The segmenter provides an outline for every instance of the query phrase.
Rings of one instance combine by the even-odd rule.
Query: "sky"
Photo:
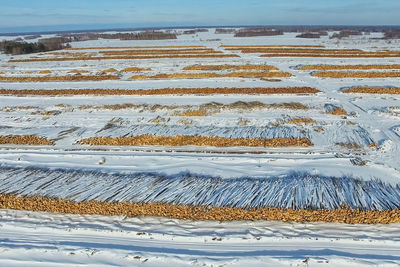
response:
[[[0,0],[0,32],[16,32],[99,29],[153,27],[239,25],[400,25],[400,0],[240,0],[101,0]]]

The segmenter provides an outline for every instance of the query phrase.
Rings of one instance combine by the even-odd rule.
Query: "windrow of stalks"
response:
[[[271,71],[275,71],[279,70],[277,67],[269,65],[191,65],[193,66],[188,66],[183,68],[183,70],[196,70],[200,71],[202,70],[209,71],[230,70],[258,70]]]
[[[316,124],[316,121],[314,119],[310,118],[294,118],[290,119],[287,123],[292,124]]]
[[[177,49],[182,48],[207,48],[204,46],[197,46],[193,45],[195,46],[134,46],[114,47],[93,47],[73,48],[68,48],[65,50],[105,50],[124,49],[164,49],[173,48]]]
[[[9,194],[0,194],[0,208],[4,209],[25,210],[39,212],[46,212],[70,214],[84,214],[114,216],[120,215],[129,217],[146,216],[154,216],[172,218],[187,220],[208,220],[221,221],[264,220],[273,221],[296,222],[302,223],[311,222],[345,223],[350,224],[379,224],[400,223],[400,210],[397,209],[393,210],[377,211],[371,210],[363,211],[346,207],[333,210],[322,209],[318,210],[294,209],[268,208],[250,209],[251,210],[237,208],[179,205],[159,203],[106,202],[94,201],[75,202],[64,199],[56,199],[39,196],[17,196]]]
[[[166,54],[164,55],[173,54],[220,54],[224,52],[220,51],[217,51],[213,49],[168,49],[170,50],[164,49],[159,49],[157,50],[121,50],[105,51],[101,51],[100,53],[106,56],[123,55],[143,55]]]
[[[321,45],[222,45],[219,47],[226,48],[258,48],[280,48],[284,47],[291,48],[325,48],[325,46]]]
[[[74,69],[70,71],[67,73],[74,74],[86,74],[90,72],[86,70],[80,70]]]
[[[354,54],[363,53],[365,52],[359,49],[321,49],[299,48],[225,48],[225,50],[230,51],[239,51],[243,53],[275,53],[296,54],[349,54]]]
[[[232,138],[195,136],[180,135],[169,137],[149,135],[140,135],[142,136],[126,137],[93,137],[85,139],[79,141],[78,144],[84,145],[107,146],[141,146],[146,145],[155,146],[186,146],[190,145],[199,146],[230,147],[236,146],[253,147],[277,147],[300,146],[300,147],[313,146],[310,140],[306,138]]]
[[[9,60],[10,63],[33,62],[39,62],[62,61],[69,61],[92,60],[120,60],[151,59],[174,58],[225,58],[240,57],[235,54],[212,54],[208,53],[206,54],[189,54],[185,55],[180,54],[158,55],[149,55],[145,56],[141,55],[135,56],[106,56],[108,57],[103,56],[83,57],[49,58],[40,58],[18,59],[13,59]]]
[[[381,69],[400,69],[400,64],[385,64],[380,65],[304,65],[298,68],[298,70],[360,70]]]
[[[351,88],[342,90],[343,93],[357,93],[376,94],[400,94],[400,88],[398,87],[355,87]]]
[[[308,106],[298,102],[288,102],[268,104],[262,103],[264,102],[254,101],[247,102],[241,101],[237,101],[233,103],[226,104],[215,102],[211,102],[199,105],[160,105],[158,104],[154,105],[125,103],[121,104],[99,105],[101,106],[87,105],[82,105],[77,108],[84,110],[90,109],[99,110],[113,110],[134,109],[138,109],[142,111],[150,111],[169,110],[186,109],[186,111],[181,113],[177,113],[178,115],[183,116],[190,114],[207,114],[211,113],[220,112],[224,110],[232,110],[247,111],[251,110],[272,109],[280,109],[303,110],[307,110]],[[8,109],[12,109],[12,107],[7,107]]]
[[[225,87],[223,88],[174,88],[152,89],[139,89],[135,90],[123,89],[49,89],[41,89],[37,90],[31,89],[23,89],[19,90],[15,89],[0,89],[0,95],[40,95],[47,96],[70,95],[203,95],[226,94],[241,94],[246,95],[250,94],[254,95],[261,94],[315,94],[321,91],[311,87],[293,87],[271,88],[231,88]]]
[[[47,138],[35,136],[33,135],[8,135],[6,136],[0,136],[0,144],[4,144],[25,145],[53,145],[52,141],[47,139]]]
[[[297,54],[291,53],[277,53],[263,54],[259,56],[261,57],[300,57],[321,58],[385,58],[400,57],[400,53],[376,53],[372,52],[370,53],[366,53],[344,54],[326,54],[322,53],[306,54],[301,53]]]
[[[328,71],[325,71],[321,72],[317,72],[312,74],[312,76],[322,78],[396,78],[400,77],[400,72],[348,72]]]
[[[132,80],[155,79],[192,79],[215,78],[273,78],[280,77],[278,78],[289,77],[293,76],[287,72],[231,72],[229,73],[220,74],[218,73],[177,73],[167,74],[145,75],[139,75],[133,76],[128,79]]]
[[[132,72],[147,71],[151,71],[151,68],[147,68],[133,67],[128,67],[123,69],[122,68],[121,72]]]
[[[94,81],[113,80],[117,80],[121,79],[117,76],[109,75],[97,75],[95,76],[84,75],[80,76],[54,76],[32,77],[0,77],[0,81],[9,82],[45,82],[60,81],[58,82],[67,81]]]
[[[338,108],[330,110],[328,113],[328,114],[335,115],[348,115],[347,111],[340,107],[338,107]]]

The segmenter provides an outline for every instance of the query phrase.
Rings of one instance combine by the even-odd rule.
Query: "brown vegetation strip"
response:
[[[53,145],[53,142],[43,137],[39,137],[32,135],[10,135],[6,136],[0,136],[0,144],[6,144],[25,145]]]
[[[400,69],[400,64],[393,64],[391,65],[304,65],[297,69],[302,70],[354,70],[359,70],[380,69]]]
[[[289,49],[281,48],[227,48],[224,50],[235,51],[237,50],[242,52],[243,53],[276,53],[301,54],[318,54],[316,53],[323,54],[350,54],[367,53],[359,49],[313,49],[291,48],[287,48]]]
[[[268,47],[275,48],[273,47],[280,48],[284,47],[293,48],[302,48],[300,47],[309,48],[325,48],[325,46],[319,45],[221,45],[220,47],[246,48],[263,47],[265,47],[270,48]]]
[[[8,61],[13,63],[22,62],[38,62],[59,61],[70,61],[93,60],[125,60],[146,59],[150,59],[173,58],[223,58],[240,57],[235,54],[202,54],[184,55],[180,54],[176,55],[170,54],[172,55],[166,55],[144,56],[120,56],[98,57],[82,57],[60,58],[41,58],[19,59],[12,59]]]
[[[392,87],[387,88],[381,87],[353,87],[355,88],[346,89],[341,92],[346,93],[357,93],[376,94],[400,94],[400,88]]]
[[[287,72],[232,72],[230,73],[221,74],[215,73],[182,73],[162,74],[158,74],[150,76],[146,75],[139,75],[133,76],[128,79],[132,80],[153,79],[192,79],[213,78],[229,78],[233,77],[242,78],[260,78],[264,77],[269,78],[280,77],[278,78],[285,77],[291,77],[292,75]]]
[[[363,211],[352,209],[345,207],[333,210],[328,210],[324,209],[316,210],[286,209],[272,208],[252,209],[248,210],[244,209],[223,207],[211,207],[180,205],[156,203],[108,202],[91,201],[75,202],[63,199],[56,199],[39,196],[17,196],[9,194],[0,194],[0,209],[4,209],[25,210],[39,212],[65,213],[70,214],[88,214],[97,215],[134,217],[141,216],[154,216],[172,218],[187,220],[210,220],[221,221],[258,220],[290,221],[302,223],[311,222],[324,222],[337,223],[360,224],[379,224],[400,223],[400,210],[375,211],[371,210]]]
[[[151,71],[151,68],[146,68],[132,67],[128,67],[123,69],[122,68],[121,72],[131,72],[146,71]]]
[[[222,51],[218,51],[211,49],[184,49],[186,50],[180,49],[177,49],[173,50],[135,50],[105,51],[101,51],[100,53],[107,56],[118,55],[144,55],[163,54],[208,54],[219,53],[223,53]]]
[[[116,104],[96,106],[90,105],[84,105],[77,107],[82,110],[89,109],[102,109],[111,110],[134,109],[138,109],[150,111],[154,111],[166,109],[166,110],[185,109],[192,109],[189,111],[196,111],[198,110],[206,112],[206,113],[211,112],[236,109],[239,110],[268,109],[283,109],[302,110],[306,110],[309,108],[302,103],[296,102],[265,104],[261,102],[257,101],[246,102],[242,101],[238,101],[233,103],[228,104],[224,104],[216,102],[205,103],[198,106],[192,105],[162,105],[134,104],[130,103]],[[18,107],[5,107],[8,109],[13,109],[22,108],[17,106]],[[36,107],[26,107],[29,108],[38,108]],[[199,109],[191,110],[194,108],[198,108]]]
[[[335,115],[348,115],[347,111],[340,107],[337,108],[328,112],[328,114]]]
[[[95,50],[100,49],[104,50],[109,49],[107,50],[114,49],[156,49],[175,48],[205,48],[205,46],[129,46],[127,47],[96,47],[78,48],[68,48],[65,50]]]
[[[292,124],[316,124],[316,121],[314,119],[310,118],[294,118],[290,119],[287,123]]]
[[[42,95],[46,96],[65,95],[172,95],[186,94],[189,95],[202,95],[225,94],[313,94],[321,92],[313,87],[283,87],[281,88],[175,88],[153,89],[140,89],[136,90],[120,89],[42,89],[39,90],[27,89],[18,90],[14,89],[0,89],[0,95]]]
[[[279,54],[263,54],[259,56],[262,57],[310,57],[331,58],[383,58],[400,57],[400,52],[399,54],[379,53],[370,53],[350,54],[298,54],[283,53]]]
[[[215,70],[213,71],[222,70],[272,70],[278,70],[278,68],[274,66],[268,65],[191,65],[193,66],[188,66],[183,68],[183,70]]]
[[[119,80],[118,76],[107,75],[91,76],[85,76],[81,75],[83,76],[55,76],[33,77],[0,77],[0,81],[9,82],[38,82],[67,81],[93,81],[114,80]]]
[[[186,146],[190,145],[201,146],[228,147],[238,146],[253,147],[277,147],[298,146],[302,147],[313,146],[310,140],[306,138],[231,138],[216,137],[192,136],[179,135],[170,137],[147,135],[140,135],[142,136],[126,137],[95,137],[84,139],[79,141],[78,144],[84,145],[117,146],[137,146],[148,145],[155,146],[153,145],[162,146]]]
[[[312,74],[312,76],[316,77],[325,78],[395,78],[400,77],[400,72],[341,72],[331,71],[327,71],[325,72],[317,72]]]

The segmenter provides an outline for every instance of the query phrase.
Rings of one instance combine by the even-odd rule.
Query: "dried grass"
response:
[[[301,70],[360,70],[381,69],[400,69],[400,64],[393,64],[389,65],[304,65],[297,69]]]
[[[318,53],[310,54],[292,54],[288,53],[264,54],[260,55],[260,57],[300,57],[321,58],[385,58],[400,57],[400,52],[399,54],[387,53],[374,53],[373,52],[369,53],[347,54],[316,54]]]
[[[265,77],[269,78],[274,77],[291,77],[292,75],[287,72],[232,72],[223,74],[213,73],[183,73],[161,74],[151,75],[147,76],[145,75],[141,75],[133,76],[128,79],[132,80],[153,79],[192,79],[215,78],[260,78]]]
[[[172,115],[176,116],[207,116],[208,114],[205,110],[201,109],[196,109],[198,110],[189,110],[181,112],[177,112]]]
[[[100,76],[57,76],[35,77],[0,77],[0,81],[9,82],[45,82],[60,81],[58,82],[67,81],[92,81],[113,80],[119,80],[119,76],[106,75],[102,75]]]
[[[348,115],[347,111],[340,107],[337,108],[328,112],[328,114],[335,115]]]
[[[0,136],[0,144],[6,144],[25,145],[53,145],[53,142],[43,137],[39,137],[32,135],[10,135],[6,136]]]
[[[40,73],[38,74],[51,74],[52,72],[48,70],[43,70],[38,72]]]
[[[81,57],[59,58],[41,58],[19,59],[12,59],[7,62],[13,63],[30,62],[40,62],[63,61],[69,61],[92,60],[128,60],[151,59],[174,58],[224,58],[241,57],[235,54],[206,54],[180,55],[182,54],[174,55],[165,55],[143,56],[115,56],[101,57],[97,56],[89,57]]]
[[[104,202],[94,201],[74,202],[63,199],[55,199],[39,196],[17,196],[9,194],[0,194],[0,209],[26,210],[38,212],[45,212],[75,214],[88,214],[97,215],[134,217],[141,216],[154,216],[172,218],[186,220],[208,220],[223,221],[262,220],[306,223],[309,222],[323,222],[336,223],[359,224],[379,224],[400,223],[400,209],[380,211],[369,210],[365,211],[358,210],[345,207],[333,210],[328,210],[324,209],[316,210],[286,209],[273,208],[251,209],[250,210],[235,208],[177,205],[160,203]]]
[[[207,48],[204,46],[129,46],[127,47],[95,47],[77,48],[68,48],[65,50],[103,50],[124,49],[155,49],[174,48]]]
[[[265,48],[263,47],[270,48],[280,48],[284,47],[291,48],[325,48],[325,46],[319,45],[222,45],[219,47],[239,48],[251,48],[258,47]]]
[[[112,73],[117,72],[117,70],[113,68],[110,68],[105,70],[101,71],[104,73]]]
[[[69,95],[186,95],[203,95],[226,94],[244,94],[242,95],[254,94],[313,94],[321,92],[313,87],[293,87],[271,88],[226,88],[175,88],[153,89],[139,89],[137,90],[121,89],[46,89],[32,90],[34,89],[24,89],[20,90],[12,89],[0,89],[0,95],[41,95],[46,96]],[[86,76],[77,76],[81,78]],[[108,76],[99,76],[103,78]]]
[[[101,51],[100,53],[106,56],[128,55],[173,55],[178,54],[182,55],[191,54],[220,54],[224,53],[222,51],[218,51],[211,49],[184,49],[186,50],[180,49],[175,49],[173,50],[134,50],[112,51]]]
[[[181,135],[169,137],[148,135],[140,135],[142,136],[128,137],[94,137],[81,140],[77,143],[82,145],[113,146],[139,146],[148,145],[155,146],[153,145],[164,146],[186,146],[190,145],[203,146],[226,147],[240,146],[251,147],[277,147],[298,146],[302,147],[313,146],[310,140],[306,138],[234,138],[236,139],[229,138],[215,137],[193,136],[187,136]]]
[[[86,70],[78,70],[74,69],[70,71],[67,73],[74,74],[85,74],[90,72]]]
[[[151,68],[146,68],[132,67],[128,67],[123,69],[122,68],[121,72],[134,72],[147,71],[151,71]]]
[[[194,65],[192,66],[188,66],[183,68],[183,70],[206,70],[210,71],[227,70],[278,70],[278,68],[274,66],[266,65]]]
[[[316,121],[314,119],[308,118],[293,118],[291,119],[286,123],[291,124],[316,124]]]
[[[324,71],[322,72],[317,72],[312,74],[312,76],[316,77],[325,78],[396,78],[400,77],[400,72],[346,72],[328,71]]]
[[[400,94],[400,88],[394,87],[387,87],[389,88],[383,87],[354,87],[352,88],[343,90],[342,92],[345,93],[357,93],[376,94]]]

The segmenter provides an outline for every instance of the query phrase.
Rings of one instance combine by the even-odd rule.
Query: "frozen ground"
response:
[[[261,266],[334,266],[363,266],[367,265],[396,266],[400,265],[400,237],[397,225],[350,225],[321,223],[305,224],[274,222],[232,222],[228,223],[183,221],[150,217],[142,218],[66,215],[6,210],[1,210],[0,215],[0,264],[4,266],[72,266],[82,265],[87,266],[172,266]]]
[[[9,63],[10,56],[0,55],[0,71],[7,76],[37,76],[40,70],[52,70],[50,75],[66,75],[71,69],[83,69],[94,75],[108,68],[144,67],[153,69],[140,74],[152,75],[160,73],[188,72],[182,67],[198,64],[264,64],[276,66],[280,71],[289,72],[294,76],[274,82],[252,78],[182,79],[128,81],[129,77],[136,73],[121,74],[121,80],[96,82],[0,83],[0,89],[144,89],[200,87],[273,87],[306,86],[317,88],[321,93],[310,95],[223,95],[200,96],[180,95],[152,96],[59,96],[55,97],[29,96],[0,96],[0,135],[21,134],[35,134],[54,140],[55,146],[32,147],[11,145],[0,145],[0,169],[40,167],[46,169],[89,170],[108,174],[131,175],[149,173],[174,177],[184,173],[191,173],[201,177],[220,177],[225,184],[244,176],[255,182],[268,177],[284,177],[294,172],[306,173],[314,177],[352,177],[367,183],[382,183],[383,187],[400,188],[400,96],[343,94],[341,88],[356,86],[389,86],[400,87],[399,79],[335,79],[311,77],[311,71],[298,71],[295,66],[317,64],[400,64],[400,58],[263,58],[256,54],[244,54],[233,52],[241,56],[237,58],[203,59],[159,59]],[[240,222],[230,223],[182,221],[158,218],[131,218],[65,215],[2,210],[0,214],[0,265],[14,266],[113,265],[207,265],[257,266],[261,263],[273,266],[352,266],[371,265],[396,266],[400,264],[399,225],[375,226],[326,224],[291,224],[279,222]],[[341,40],[296,38],[294,33],[271,37],[235,38],[230,34],[215,35],[211,28],[210,32],[193,35],[180,35],[177,40],[147,41],[102,40],[72,43],[73,47],[187,45],[201,45],[228,53],[219,45],[323,45],[329,48],[354,48],[372,51],[386,49],[399,50],[399,42],[370,39],[382,35],[358,36]],[[236,147],[223,148],[194,146],[182,147],[149,146],[131,147],[94,147],[77,145],[80,139],[96,136],[134,136],[139,134],[151,134],[170,136],[180,134],[231,137],[308,137],[315,146],[309,147],[264,148]],[[257,101],[267,104],[298,102],[307,106],[307,110],[276,108],[242,110],[238,109],[225,110],[202,117],[177,116],[190,105],[192,110],[211,102],[230,104],[238,101]],[[1,193],[13,190],[22,194],[34,194],[41,185],[37,176],[14,175],[12,180],[0,179]],[[86,105],[99,106],[125,103],[139,105],[162,105],[167,108],[154,110],[139,108],[112,110],[80,107]],[[314,124],[289,124],[290,118],[313,118]],[[331,106],[340,107],[348,112],[348,116],[327,114]],[[92,187],[92,193],[102,199],[102,187]],[[44,54],[16,56],[12,58],[50,57]],[[385,197],[395,206],[399,207],[398,198]],[[62,194],[66,191],[57,191],[61,186],[49,192]],[[96,180],[86,179],[86,186]],[[365,162],[365,167],[354,163]],[[346,146],[354,143],[358,148]],[[52,111],[54,116],[44,115]]]

